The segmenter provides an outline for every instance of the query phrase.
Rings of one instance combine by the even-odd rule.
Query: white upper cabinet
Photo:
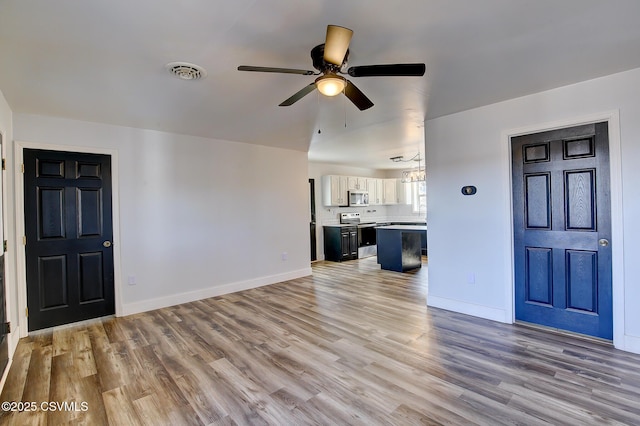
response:
[[[389,178],[391,179],[372,178],[332,175],[322,176],[322,200],[324,206],[348,206],[348,191],[367,191],[369,194],[369,205],[384,205],[397,204],[405,202],[404,188],[399,179]]]
[[[383,185],[383,197],[382,204],[386,205],[395,204],[399,204],[398,191],[398,179],[382,179]]]
[[[399,178],[397,181],[397,198],[399,204],[405,204],[409,205],[412,204],[413,198],[413,192],[416,185],[415,183],[403,183]]]
[[[348,189],[348,178],[345,176],[331,175],[322,176],[322,197],[324,206],[344,206],[348,205],[347,193]]]
[[[383,198],[383,186],[382,179],[376,178],[366,178],[366,189],[369,194],[369,205],[381,205]]]
[[[365,191],[366,189],[366,178],[349,176],[348,178],[347,176],[347,189],[350,191],[354,191],[356,190],[361,191]]]

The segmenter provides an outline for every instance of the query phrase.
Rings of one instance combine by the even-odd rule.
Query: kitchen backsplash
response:
[[[316,214],[316,222],[318,226],[326,225],[330,225],[339,223],[339,219],[340,213],[349,212],[356,212],[360,213],[361,222],[420,222],[425,221],[425,213],[412,213],[412,205],[396,205],[394,206],[380,206],[358,207],[333,207],[329,208],[323,206],[317,209]]]

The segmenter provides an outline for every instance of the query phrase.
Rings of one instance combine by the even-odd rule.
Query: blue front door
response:
[[[522,136],[512,138],[512,167],[514,226],[515,306],[517,320],[575,332],[611,340],[613,336],[612,315],[611,243],[610,205],[608,131],[607,123],[598,123]]]

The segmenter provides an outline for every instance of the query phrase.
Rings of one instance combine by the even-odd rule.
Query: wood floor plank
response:
[[[93,354],[91,341],[89,333],[86,329],[81,332],[76,332],[71,335],[70,339],[71,349],[73,356],[73,362],[74,368],[78,377],[86,377],[95,375],[97,372]]]
[[[435,419],[431,416],[420,411],[414,409],[402,403],[392,414],[394,419],[397,419],[397,424],[408,425],[438,426],[445,424],[456,424],[452,419],[448,421],[442,422]],[[463,419],[459,419],[462,424]]]
[[[21,398],[25,389],[32,356],[34,351],[34,343],[25,338],[17,347],[13,357],[13,361],[10,369],[7,375],[6,381],[1,393],[0,398],[3,401],[19,401]],[[46,383],[49,381],[43,378],[42,380],[37,380],[33,383]],[[0,417],[4,412],[0,412]]]
[[[301,400],[296,395],[291,393],[284,389],[282,389],[269,395],[280,405],[289,408],[291,419],[287,422],[291,424],[301,425],[312,424],[323,425],[340,424],[328,413],[325,407],[321,410],[314,406],[311,398],[308,400]],[[343,425],[347,422],[341,422]]]
[[[150,345],[134,350],[134,354],[139,361],[143,369],[146,373],[147,381],[150,387],[150,398],[146,399],[152,401],[151,405],[156,407],[161,403],[163,412],[176,424],[182,424],[197,425],[202,424],[197,414],[164,366],[151,345]]]
[[[32,382],[49,384],[51,380],[51,373],[52,353],[53,349],[51,345],[44,346],[34,345],[35,347],[31,354],[31,361],[29,367],[29,371],[27,374],[26,383]],[[21,400],[38,403],[50,400],[50,387],[46,385],[44,386],[31,386],[25,387]],[[47,424],[47,412],[40,410],[25,414],[25,424]]]
[[[208,379],[207,375],[189,372],[175,379],[176,383],[185,397],[188,401],[204,424],[209,424],[218,421],[229,416],[224,408],[215,397],[214,382]]]
[[[167,405],[161,394],[153,393],[132,401],[135,411],[139,416],[143,425],[153,426],[158,425],[199,425],[204,424],[197,418],[185,419],[177,409],[173,406]]]
[[[124,386],[108,390],[102,393],[103,401],[107,417],[110,423],[116,425],[127,425],[134,426],[143,425],[136,411],[131,398],[128,394]]]
[[[458,424],[462,424],[478,422],[486,424],[493,422],[493,418],[486,411],[478,411],[463,402],[461,397],[465,389],[447,380],[433,376],[418,376],[422,380],[416,380],[415,375],[409,373],[406,369],[394,367],[394,368],[373,363],[367,370],[392,384],[400,382],[404,385],[395,390],[398,400],[417,411],[425,410],[424,415],[442,422],[455,419]]]
[[[100,381],[100,386],[104,393],[112,389],[116,389],[128,383],[127,366],[121,362],[120,358],[117,354],[115,348],[110,342],[106,331],[101,324],[94,324],[89,327],[90,342],[96,369],[96,373]]]
[[[86,402],[89,409],[0,413],[0,424],[223,425],[445,425],[640,424],[640,355],[621,352],[605,342],[527,325],[507,325],[425,306],[428,293],[426,258],[424,267],[406,274],[380,270],[375,257],[342,263],[314,262],[312,276],[120,318],[113,318],[37,332],[19,342],[1,397],[3,401]]]
[[[278,404],[265,390],[235,367],[226,359],[221,359],[215,361],[210,364],[216,375],[222,383],[226,384],[226,388],[234,387],[237,398],[244,401],[264,420],[266,424],[286,424],[291,420],[290,409],[285,405]]]
[[[82,365],[77,370],[74,364],[79,358],[72,351],[68,351],[52,357],[51,366],[51,387],[46,412],[42,408],[37,412],[46,414],[48,424],[64,424],[69,422],[79,424],[103,424],[107,422],[106,414],[102,398],[102,391],[99,385],[99,380],[96,375],[82,377],[81,375],[86,371]],[[46,403],[47,399],[39,399],[38,404]]]
[[[74,419],[74,423],[78,424],[97,425],[108,424],[108,418],[99,379],[96,375],[79,378],[80,389],[78,394],[65,400],[74,404],[68,409],[77,411],[78,416]],[[80,400],[77,395],[82,395]]]
[[[71,352],[72,348],[72,344],[71,339],[74,332],[79,332],[74,328],[65,326],[61,328],[55,333],[53,333],[52,337],[53,355],[54,357],[65,354]]]

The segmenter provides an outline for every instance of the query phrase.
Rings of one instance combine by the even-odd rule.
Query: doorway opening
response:
[[[315,180],[311,178],[309,180],[310,218],[310,258],[311,262],[317,261],[317,248],[316,225],[316,214],[315,191]]]

